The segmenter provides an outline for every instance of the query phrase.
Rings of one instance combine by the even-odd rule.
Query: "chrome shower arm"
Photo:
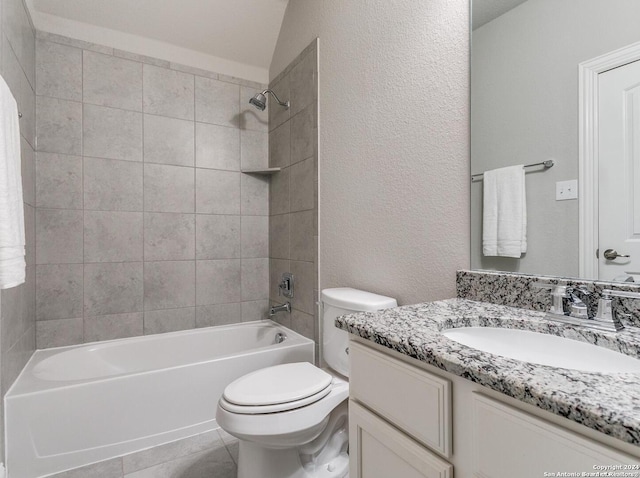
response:
[[[279,105],[283,106],[288,109],[290,107],[290,103],[289,101],[285,102],[282,102],[278,97],[275,92],[269,89],[262,91],[263,96],[264,95],[266,95],[268,93],[272,95],[278,103]]]

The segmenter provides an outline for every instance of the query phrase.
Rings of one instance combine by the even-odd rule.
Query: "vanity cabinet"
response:
[[[451,382],[446,379],[433,375],[406,363],[384,355],[361,344],[352,342],[350,348],[350,397],[358,401],[427,447],[446,457],[450,457],[451,443]]]
[[[429,450],[353,400],[350,400],[349,408],[350,460],[350,478],[389,478],[393,477],[412,478],[452,478],[453,467],[449,463],[433,454]]]
[[[349,410],[350,430],[350,478],[387,478],[391,477],[422,478],[453,478],[453,466],[438,455],[449,457],[451,452],[451,384],[449,380],[436,376],[396,359],[384,355],[356,342],[350,342],[350,406]]]
[[[624,466],[630,467],[626,471],[633,474],[640,471],[635,465],[639,463],[637,459],[627,456],[601,444],[475,392],[472,398],[474,406],[473,431],[474,446],[473,465],[476,476],[486,478],[502,478],[518,476],[527,477],[538,477],[551,476],[559,472],[578,473],[574,476],[589,476],[581,473],[597,473],[599,466],[621,467],[615,471],[625,471]]]
[[[607,470],[597,468],[609,466],[614,472],[640,473],[640,448],[612,438],[571,421],[544,411],[390,350],[352,338],[350,345],[351,372],[350,377],[350,478],[426,477],[453,477],[454,468],[456,478],[536,478],[556,476],[580,476]]]

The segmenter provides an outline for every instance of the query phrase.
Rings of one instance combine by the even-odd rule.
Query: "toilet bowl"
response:
[[[334,327],[334,321],[337,316],[355,312],[372,311],[397,306],[395,299],[349,288],[325,289],[322,293],[324,359],[331,368],[321,369],[308,362],[294,363],[273,366],[245,375],[227,386],[218,404],[216,419],[221,428],[239,439],[238,478],[343,478],[348,476],[348,334]]]

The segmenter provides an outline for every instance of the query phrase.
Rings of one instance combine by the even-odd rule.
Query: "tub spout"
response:
[[[269,317],[272,317],[279,312],[285,311],[289,313],[291,313],[291,306],[290,302],[286,302],[282,304],[281,305],[271,306],[269,310]]]

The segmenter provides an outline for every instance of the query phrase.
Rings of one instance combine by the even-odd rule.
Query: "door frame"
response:
[[[579,270],[581,278],[598,279],[599,260],[594,253],[598,247],[598,204],[599,184],[598,131],[599,123],[598,108],[599,86],[599,75],[609,70],[640,60],[640,41],[579,64],[579,161],[578,166],[580,191],[579,196]]]

